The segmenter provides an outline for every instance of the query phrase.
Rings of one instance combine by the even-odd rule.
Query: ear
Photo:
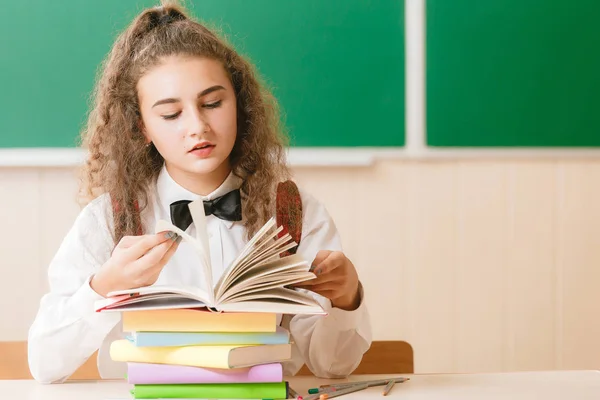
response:
[[[138,128],[139,130],[145,138],[145,143],[148,144],[152,141],[151,140],[148,136],[145,127],[141,118],[139,118],[137,122]]]

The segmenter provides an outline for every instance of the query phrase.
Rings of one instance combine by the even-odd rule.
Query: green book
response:
[[[136,384],[131,392],[135,399],[177,398],[179,399],[192,398],[234,399],[283,399],[287,398],[288,392],[288,385],[286,381],[274,383],[245,383],[223,384]]]

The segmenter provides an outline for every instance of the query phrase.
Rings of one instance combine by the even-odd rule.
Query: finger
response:
[[[338,279],[334,279],[336,280],[331,279],[333,280],[321,281],[322,280],[317,281],[317,280],[301,282],[297,284],[294,285],[294,287],[313,290],[318,287],[320,287],[323,285],[335,285],[339,286],[342,282]]]
[[[314,292],[322,296],[331,300],[335,299],[338,297],[338,293],[335,291],[317,291],[319,292]]]
[[[145,268],[141,272],[145,285],[150,285],[154,283],[158,278],[161,272],[177,249],[179,244],[181,240],[175,240],[164,254],[160,260],[155,264]],[[139,268],[144,268],[143,264],[136,266]],[[178,238],[181,239],[181,237]]]
[[[327,291],[338,291],[341,289],[341,285],[339,283],[335,282],[325,282],[327,283],[322,283],[320,284],[307,286],[301,285],[300,285],[296,287],[307,289],[319,293]]]
[[[325,274],[321,275],[316,278],[305,281],[300,282],[299,285],[313,286],[321,284],[328,282],[332,282],[339,281],[341,276],[337,271],[338,270],[335,270],[330,273]]]
[[[178,236],[178,239],[174,241],[170,248],[167,251],[163,256],[158,263],[158,266],[160,270],[168,263],[170,259],[176,251],[182,238]]]
[[[124,236],[120,241],[117,246],[117,247],[122,249],[129,248],[140,241],[147,237],[152,237],[158,235],[164,235],[164,240],[170,239],[168,238],[175,233],[171,233],[167,236],[168,231],[164,231],[162,232],[158,232],[157,234],[129,236]]]
[[[314,270],[314,273],[318,276],[330,273],[337,268],[344,265],[345,257],[342,252],[332,252],[331,254],[319,264],[318,264]]]
[[[168,240],[158,245],[153,247],[148,251],[132,263],[132,267],[141,271],[148,269],[155,265],[159,262],[169,249],[175,242],[171,240]]]
[[[136,260],[144,255],[148,252],[155,247],[166,243],[170,246],[176,236],[173,232],[166,232],[164,233],[144,236],[141,240],[124,250],[124,256],[131,261]]]
[[[312,271],[328,257],[332,252],[333,251],[327,250],[322,250],[318,252],[313,261],[310,270]]]
[[[144,234],[139,236],[125,236],[121,239],[117,245],[117,248],[123,249],[131,247],[134,244],[138,242],[144,238]]]
[[[332,291],[316,290],[313,288],[305,288],[307,291],[318,294],[318,295],[322,296],[331,300],[338,297],[338,295],[336,291]]]

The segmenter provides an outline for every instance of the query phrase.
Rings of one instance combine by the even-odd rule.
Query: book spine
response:
[[[229,366],[229,355],[234,346],[200,346],[178,347],[152,347],[140,348],[135,346],[125,339],[112,342],[110,348],[110,356],[113,361],[179,365],[209,368],[214,368],[231,369]]]
[[[236,332],[244,333],[253,332],[276,332],[277,320],[276,314],[270,313],[216,313],[203,311],[185,310],[150,310],[148,311],[130,311],[122,313],[123,331],[128,332]]]
[[[277,363],[258,365],[248,368],[227,370],[173,365],[150,364],[144,363],[128,363],[127,367],[128,371],[127,375],[128,383],[133,384],[190,384],[213,383],[274,383],[283,381],[283,369],[281,364]]]
[[[253,344],[257,345],[264,344],[284,344],[289,342],[289,335],[283,332],[271,333],[195,333],[173,332],[140,332],[133,336],[127,338],[138,347],[161,346],[179,346],[202,345],[248,345]]]
[[[241,399],[283,399],[287,398],[287,387],[286,382],[280,382],[278,383],[252,383],[230,384],[226,385],[216,384],[162,385],[134,385],[132,392],[134,398],[176,398],[180,399],[187,398]]]

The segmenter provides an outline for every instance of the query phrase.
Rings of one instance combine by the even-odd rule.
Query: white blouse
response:
[[[62,382],[72,374],[98,349],[98,370],[103,379],[122,379],[126,372],[126,363],[111,361],[109,347],[113,341],[124,337],[119,313],[95,313],[94,302],[103,298],[89,286],[89,280],[109,258],[114,247],[111,235],[112,227],[112,211],[108,195],[104,194],[94,200],[82,210],[49,266],[50,291],[42,297],[37,316],[29,331],[28,352],[30,370],[35,379],[44,383]],[[290,331],[293,345],[291,359],[283,363],[285,375],[295,375],[305,362],[316,376],[330,378],[345,377],[355,369],[372,342],[370,322],[361,286],[361,304],[356,310],[348,311],[332,307],[329,300],[310,291],[328,313],[328,316],[310,315],[279,316],[278,322]],[[146,209],[141,214],[144,233],[153,233],[156,220],[163,219],[170,221],[170,204],[177,200],[213,199],[240,187],[242,180],[232,174],[209,196],[199,196],[188,191],[176,183],[163,166]],[[320,250],[342,251],[340,239],[334,223],[324,206],[300,188],[303,211],[303,224],[301,240],[297,252],[311,263]],[[217,282],[222,273],[246,244],[245,229],[241,222],[224,221],[210,214],[206,219],[213,276],[213,282]],[[197,253],[184,240],[161,273],[156,284],[202,286],[201,271]],[[195,236],[194,223],[185,231]]]

